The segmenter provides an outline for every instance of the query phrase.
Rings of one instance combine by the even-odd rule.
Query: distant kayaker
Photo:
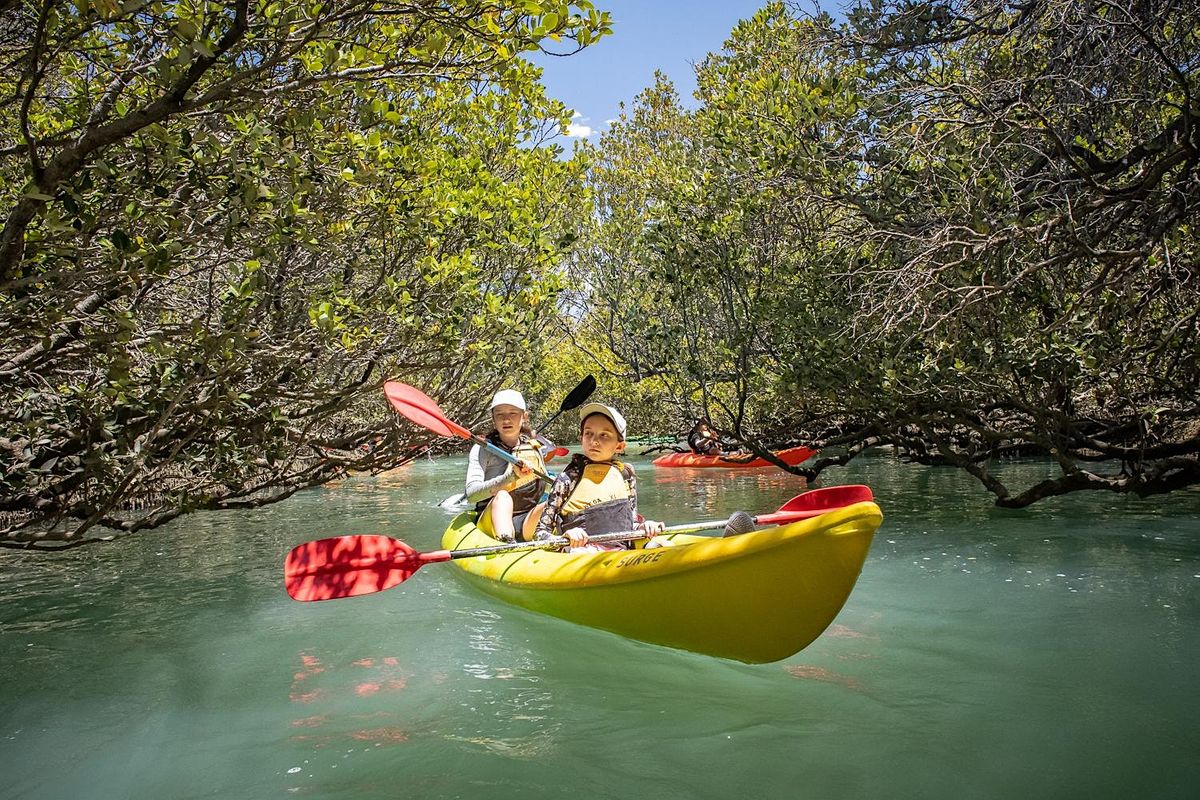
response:
[[[468,502],[475,503],[480,529],[497,539],[506,542],[531,540],[541,508],[542,483],[533,470],[546,471],[541,450],[546,443],[531,430],[525,401],[521,393],[512,389],[502,389],[494,395],[490,408],[494,428],[487,436],[488,440],[516,456],[523,462],[523,466],[515,466],[477,444],[470,450],[465,483],[465,494]]]
[[[615,459],[626,447],[626,420],[616,409],[599,403],[589,403],[580,409],[582,450],[558,476],[550,491],[545,508],[536,526],[535,539],[548,539],[560,533],[570,540],[570,552],[629,549],[633,546],[631,542],[588,544],[589,535],[639,530],[649,537],[663,530],[664,523],[642,519],[637,511],[636,477],[631,466]]]
[[[719,436],[707,419],[702,417],[696,420],[694,425],[688,435],[688,444],[694,454],[712,456],[719,456],[723,454]]]

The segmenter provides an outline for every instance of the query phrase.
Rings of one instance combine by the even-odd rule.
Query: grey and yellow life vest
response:
[[[518,442],[514,447],[509,447],[501,441],[498,432],[494,432],[487,437],[490,442],[520,458],[538,470],[545,472],[546,468],[542,452],[543,442],[524,433],[520,434]],[[518,479],[517,485],[509,492],[513,500],[513,513],[518,514],[531,509],[540,502],[543,492],[541,478],[532,473]],[[476,504],[476,511],[481,513],[492,500],[490,497]]]
[[[636,529],[636,508],[631,486],[633,471],[628,465],[618,461],[592,462],[578,454],[563,472],[571,478],[573,487],[561,509],[561,529],[565,531],[574,527],[582,527],[592,536],[604,533],[624,532]]]

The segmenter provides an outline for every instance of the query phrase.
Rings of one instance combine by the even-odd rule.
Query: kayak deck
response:
[[[883,514],[873,502],[862,502],[794,523],[729,538],[679,534],[667,537],[673,544],[660,548],[573,554],[542,550],[529,550],[454,560],[462,575],[486,593],[517,606],[647,642],[750,663],[767,663],[791,656],[817,638],[835,618],[853,588]],[[443,536],[443,548],[460,549],[496,543],[477,529],[471,512],[456,516]]]

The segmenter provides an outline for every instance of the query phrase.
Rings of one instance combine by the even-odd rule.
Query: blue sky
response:
[[[630,105],[634,97],[652,83],[655,70],[661,70],[672,79],[685,105],[692,107],[695,84],[693,65],[700,62],[710,52],[719,51],[737,21],[752,16],[768,0],[593,0],[597,9],[609,11],[613,19],[613,33],[596,44],[570,57],[560,58],[539,55],[531,60],[544,68],[543,81],[549,95],[562,101],[578,113],[572,125],[571,135],[596,135],[607,129],[609,121],[618,117],[620,103]]]

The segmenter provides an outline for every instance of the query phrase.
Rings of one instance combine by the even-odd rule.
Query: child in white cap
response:
[[[649,537],[663,530],[663,523],[642,519],[637,512],[636,478],[632,467],[616,459],[626,448],[626,420],[615,408],[598,403],[589,403],[580,409],[582,450],[559,475],[552,487],[544,509],[536,525],[535,539],[548,539],[559,533],[570,539],[571,552],[632,548],[631,541],[588,545],[589,535],[639,530]]]
[[[531,429],[525,401],[520,392],[512,389],[503,389],[495,393],[490,406],[493,429],[487,436],[488,440],[519,458],[524,464],[518,467],[478,444],[471,449],[466,473],[465,492],[468,502],[475,503],[480,529],[502,541],[531,540],[541,507],[542,483],[533,470],[545,471],[540,442]]]

